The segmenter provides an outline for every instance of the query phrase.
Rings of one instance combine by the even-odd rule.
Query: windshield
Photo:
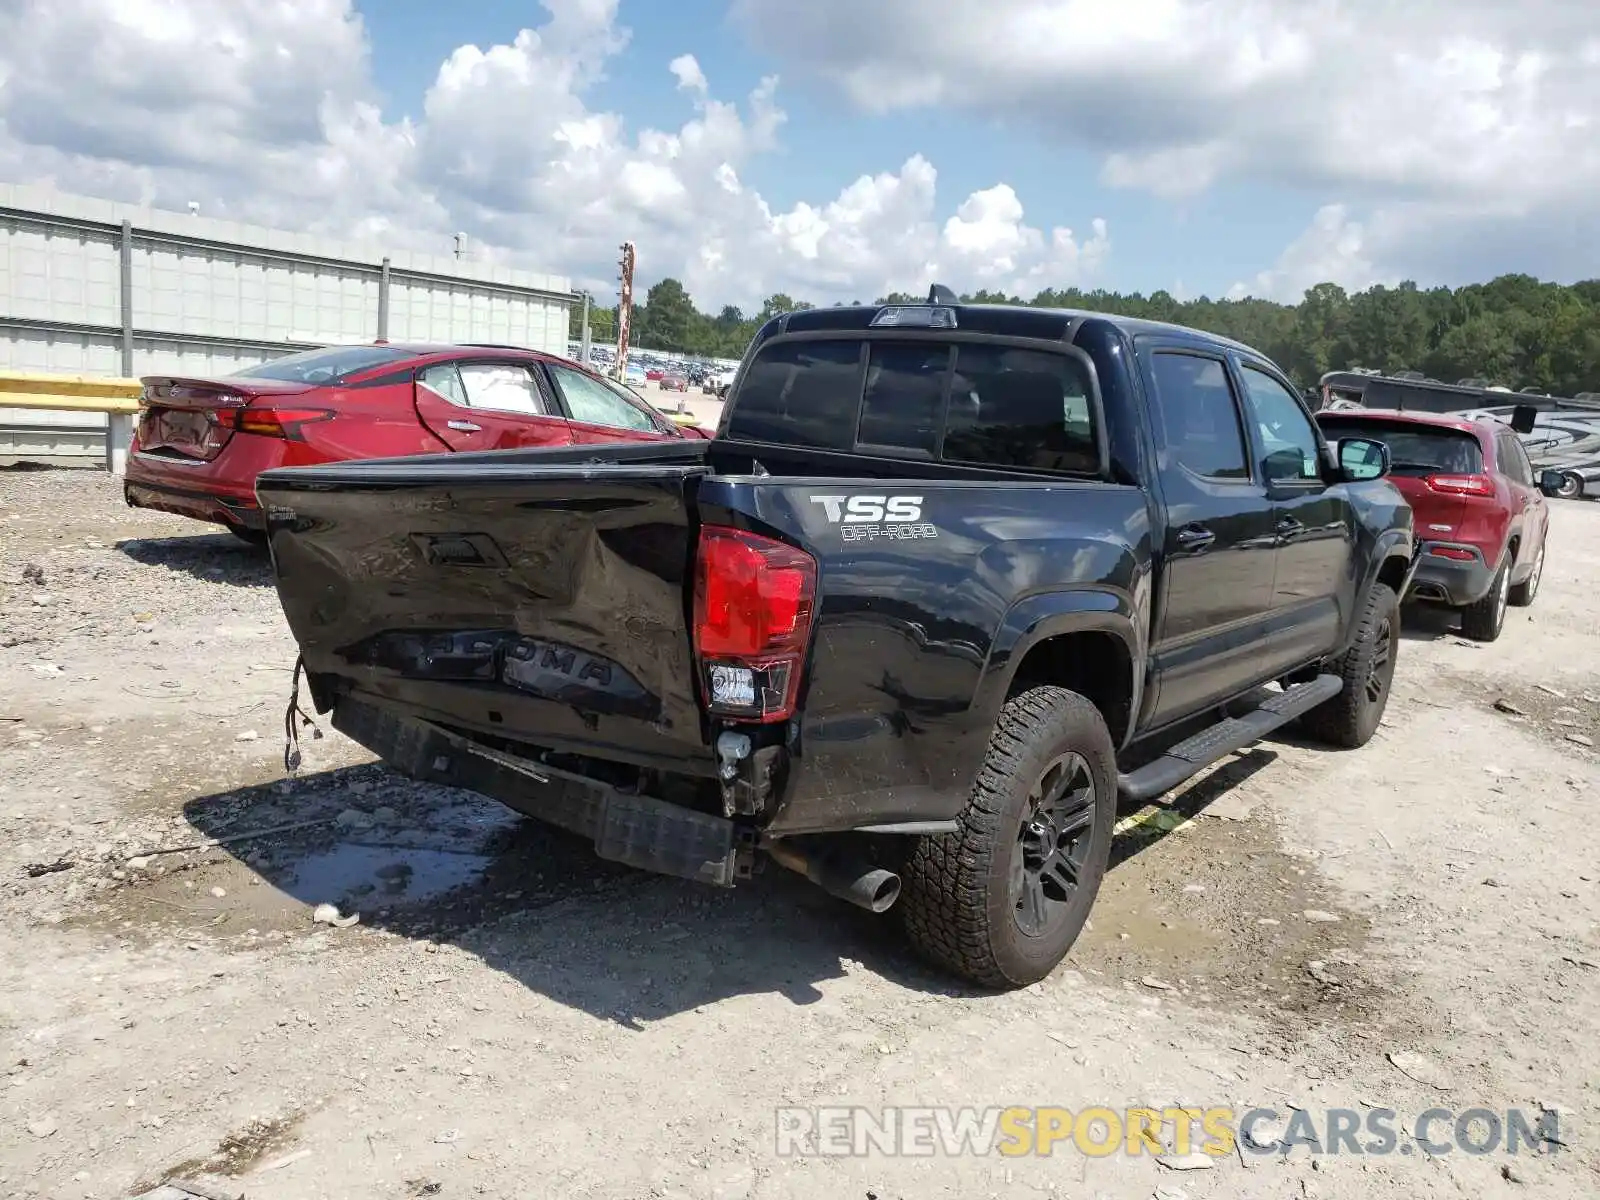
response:
[[[372,368],[411,357],[411,353],[389,346],[353,345],[327,347],[298,352],[257,364],[232,373],[232,377],[244,377],[300,383],[339,383],[350,376]]]
[[[1482,452],[1476,437],[1466,432],[1401,422],[1341,418],[1321,422],[1325,433],[1330,439],[1357,437],[1385,443],[1389,448],[1392,473],[1403,475],[1434,474],[1478,474],[1483,472]]]

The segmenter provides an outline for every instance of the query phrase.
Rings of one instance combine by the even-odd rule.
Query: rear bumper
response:
[[[203,488],[185,487],[135,480],[130,473],[124,485],[125,501],[129,506],[157,510],[231,527],[260,531],[265,529],[265,517],[253,496],[241,496]]]
[[[750,874],[754,856],[755,836],[732,821],[646,796],[622,792],[604,783],[486,747],[425,720],[403,717],[346,696],[339,699],[333,711],[333,726],[412,778],[480,792],[519,812],[593,840],[597,856],[647,871],[728,887]]]
[[[1494,580],[1495,569],[1485,558],[1480,548],[1469,544],[1425,541],[1420,546],[1407,598],[1456,606],[1470,605],[1488,594]],[[1455,554],[1471,554],[1470,558],[1449,557],[1439,551]]]

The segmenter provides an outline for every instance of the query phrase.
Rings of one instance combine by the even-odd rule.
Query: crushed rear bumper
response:
[[[497,800],[516,811],[593,840],[597,856],[647,871],[728,887],[750,873],[755,841],[732,821],[647,796],[622,792],[604,783],[484,746],[427,721],[398,715],[345,694],[335,702],[333,726],[412,778],[475,791]]]

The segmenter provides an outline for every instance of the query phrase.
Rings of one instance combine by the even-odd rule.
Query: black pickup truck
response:
[[[1249,347],[1189,329],[1084,312],[962,304],[936,286],[926,304],[810,310],[776,317],[759,331],[739,369],[714,440],[379,460],[270,471],[258,482],[281,596],[316,712],[407,774],[480,791],[594,840],[600,857],[726,887],[768,857],[869,910],[896,906],[912,944],[937,963],[985,986],[1022,986],[1048,975],[1080,933],[1107,865],[1118,801],[1149,800],[1290,720],[1331,745],[1358,748],[1372,736],[1387,701],[1398,649],[1398,602],[1412,570],[1412,513],[1384,475],[1387,449],[1360,438],[1329,446],[1283,373]]]

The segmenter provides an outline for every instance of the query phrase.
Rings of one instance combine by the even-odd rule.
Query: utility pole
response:
[[[635,245],[630,241],[621,245],[619,300],[617,318],[617,335],[616,368],[619,380],[626,380],[626,374],[631,318],[633,279],[635,263]]]
[[[591,340],[590,317],[591,297],[586,289],[582,295],[582,308],[580,328],[580,340],[579,361],[585,366],[590,366],[591,348]]]

